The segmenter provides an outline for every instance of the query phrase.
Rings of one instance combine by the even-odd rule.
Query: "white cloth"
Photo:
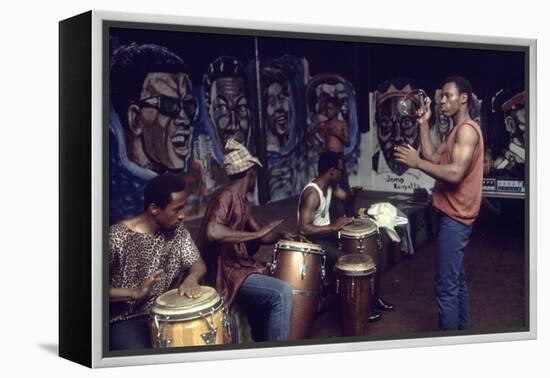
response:
[[[387,202],[382,202],[380,203],[376,203],[370,206],[367,212],[374,220],[378,227],[385,228],[388,234],[392,240],[396,242],[400,242],[401,240],[400,236],[397,233],[394,228],[396,224],[397,210],[394,206]]]
[[[325,196],[322,191],[317,184],[311,182],[305,186],[300,195],[299,202],[300,203],[303,192],[309,187],[315,188],[319,196],[320,200],[319,207],[315,211],[313,225],[318,226],[325,226],[330,224],[330,215],[329,211],[332,194],[332,188],[330,185],[327,189],[327,195]],[[297,217],[299,225],[300,219],[300,213],[298,208]]]

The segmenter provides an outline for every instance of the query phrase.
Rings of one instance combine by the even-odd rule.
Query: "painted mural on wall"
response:
[[[525,173],[525,142],[526,122],[525,93],[522,86],[519,85],[505,90],[500,90],[493,99],[493,108],[492,110],[495,115],[496,127],[505,130],[504,137],[504,142],[500,148],[496,140],[491,147],[490,154],[495,156],[490,164],[490,170],[486,176],[497,176],[524,179]]]
[[[307,108],[307,129],[306,140],[308,144],[309,177],[316,177],[316,163],[321,152],[328,150],[344,154],[346,169],[350,176],[357,176],[358,160],[360,156],[360,149],[361,135],[359,131],[355,89],[350,81],[338,74],[326,73],[314,76],[308,83],[306,88]]]
[[[411,193],[418,188],[432,189],[434,180],[417,169],[410,169],[396,161],[394,154],[394,147],[401,144],[409,144],[416,149],[420,149],[420,136],[418,126],[414,117],[402,115],[398,112],[398,104],[401,99],[416,87],[412,79],[403,77],[396,77],[378,84],[376,91],[370,97],[370,104],[371,114],[375,114],[371,119],[370,136],[372,156],[372,186],[374,190]]]
[[[262,65],[261,72],[261,82],[263,126],[265,132],[268,175],[268,183],[271,201],[288,198],[299,193],[308,180],[307,173],[306,149],[302,139],[306,132],[305,121],[305,104],[304,97],[308,68],[307,60],[289,55],[285,55],[279,58],[269,61]]]
[[[198,102],[193,90],[186,66],[182,58],[162,46],[154,45],[138,45],[134,43],[129,45],[119,47],[114,53],[111,60],[110,83],[111,104],[110,123],[110,217],[112,222],[134,215],[141,210],[143,186],[154,176],[165,172],[192,173],[189,177],[189,190],[194,192],[194,198],[200,198],[205,190],[200,166],[193,159],[192,149],[193,125],[198,113]],[[193,212],[192,206],[198,206],[195,201],[189,201],[186,211]]]
[[[264,201],[277,201],[297,195],[316,174],[318,155],[325,150],[341,152],[345,157],[348,182],[341,184],[385,191],[410,193],[416,188],[433,188],[433,179],[417,170],[400,166],[393,157],[393,147],[401,143],[408,143],[419,149],[420,140],[415,118],[399,114],[397,104],[401,98],[417,87],[411,78],[395,77],[373,86],[385,77],[370,77],[366,66],[368,50],[356,51],[357,61],[346,60],[335,65],[325,61],[309,46],[296,41],[287,54],[287,45],[254,37],[235,37],[229,45],[227,36],[218,35],[214,44],[210,34],[167,32],[161,35],[137,34],[132,30],[120,29],[111,40],[109,139],[110,163],[110,223],[141,213],[143,187],[153,176],[167,172],[183,174],[186,179],[189,198],[185,211],[188,218],[202,215],[212,192],[229,181],[223,172],[224,144],[231,136],[245,144],[265,164],[265,180],[258,187]],[[494,94],[490,124],[495,135],[487,135],[486,177],[523,179],[525,162],[525,109],[523,86],[516,86]],[[451,120],[441,115],[439,109],[440,91],[435,89],[431,130],[432,141],[437,146],[445,140],[453,125]],[[471,116],[482,124],[481,101],[474,95]],[[259,204],[258,191],[250,200]],[[300,53],[303,45],[311,55]],[[333,53],[345,51],[333,46]],[[351,46],[342,46],[348,53]]]

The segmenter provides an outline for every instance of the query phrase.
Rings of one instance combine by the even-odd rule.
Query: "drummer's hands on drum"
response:
[[[164,270],[160,269],[151,274],[143,283],[140,287],[134,289],[133,295],[135,300],[141,300],[147,297],[155,284],[160,280],[160,276],[164,273]]]
[[[190,298],[197,298],[201,296],[202,294],[201,286],[200,286],[195,278],[191,276],[188,276],[180,285],[178,288],[178,292],[180,296],[184,295]]]
[[[337,231],[340,230],[345,226],[353,222],[353,220],[352,218],[344,217],[339,217],[336,221],[335,223],[335,227]]]
[[[273,231],[276,227],[280,225],[284,220],[281,219],[281,220],[274,221],[262,227],[258,232],[258,238],[262,238]]]

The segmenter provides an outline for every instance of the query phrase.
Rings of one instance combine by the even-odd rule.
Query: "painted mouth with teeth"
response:
[[[187,156],[189,152],[189,143],[191,134],[191,130],[190,129],[179,131],[172,136],[171,141],[174,151],[178,156],[183,157]]]

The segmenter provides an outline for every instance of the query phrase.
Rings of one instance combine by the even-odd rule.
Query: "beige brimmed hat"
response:
[[[233,138],[230,138],[225,145],[225,155],[223,165],[224,170],[227,175],[230,176],[246,171],[255,165],[263,167],[259,160],[250,153],[246,147]]]

